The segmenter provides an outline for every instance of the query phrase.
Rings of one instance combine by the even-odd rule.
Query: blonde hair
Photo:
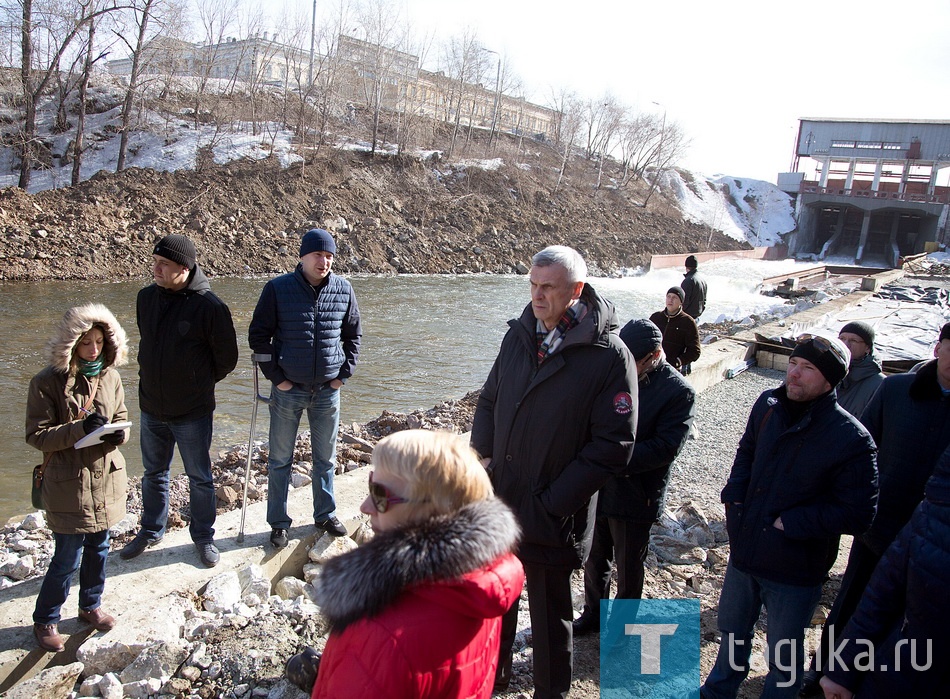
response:
[[[451,513],[470,503],[493,498],[493,491],[489,478],[477,455],[463,438],[450,432],[415,429],[397,432],[382,439],[374,449],[372,459],[374,465],[386,470],[408,483],[408,492],[402,495],[414,503],[427,503],[428,516]]]

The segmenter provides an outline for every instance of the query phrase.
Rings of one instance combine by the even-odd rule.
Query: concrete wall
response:
[[[700,268],[704,262],[719,259],[734,259],[739,258],[772,260],[785,258],[787,254],[787,247],[783,245],[769,247],[757,247],[749,250],[715,251],[671,254],[673,255],[652,255],[650,265],[650,270],[680,267],[685,269],[685,258],[691,254],[696,257]]]

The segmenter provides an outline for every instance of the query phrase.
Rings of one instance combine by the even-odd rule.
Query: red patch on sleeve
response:
[[[633,409],[633,401],[631,395],[626,392],[619,392],[613,399],[613,404],[615,412],[619,415],[627,415],[631,413]]]

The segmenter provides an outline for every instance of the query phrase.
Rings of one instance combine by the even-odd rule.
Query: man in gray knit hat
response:
[[[191,521],[189,529],[200,559],[205,566],[212,567],[219,562],[219,553],[213,542],[216,513],[216,497],[211,470],[210,452],[215,404],[215,385],[235,368],[238,356],[235,330],[228,306],[211,291],[209,281],[196,262],[196,250],[192,241],[184,235],[170,234],[158,241],[153,250],[153,284],[141,290],[137,298],[137,323],[141,339],[139,346],[139,400],[141,412],[140,437],[144,470],[142,485],[143,508],[140,532],[119,552],[122,559],[133,559],[162,540],[165,532],[168,515],[170,465],[176,444],[189,480]]]
[[[875,332],[871,326],[861,321],[853,321],[846,324],[839,330],[838,339],[847,346],[851,353],[851,360],[848,373],[837,389],[837,400],[842,407],[856,417],[860,419],[864,409],[885,378],[880,360],[874,355],[874,344]]]

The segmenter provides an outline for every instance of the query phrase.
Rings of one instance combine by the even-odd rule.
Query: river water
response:
[[[342,391],[341,421],[365,422],[376,417],[385,409],[403,412],[429,408],[441,401],[458,398],[483,384],[510,318],[518,316],[529,299],[528,277],[495,275],[433,276],[402,275],[393,277],[358,276],[351,279],[360,305],[364,332],[358,369]],[[107,305],[130,335],[130,363],[121,369],[132,428],[132,438],[122,449],[132,475],[142,475],[138,436],[138,369],[135,361],[139,339],[135,321],[135,297],[145,280],[115,282],[49,282],[0,284],[0,319],[5,340],[0,362],[3,380],[0,384],[0,522],[29,510],[29,475],[41,454],[24,442],[25,399],[30,378],[46,365],[45,344],[64,311],[71,306],[93,301]],[[218,385],[213,452],[247,441],[252,405],[253,378],[246,330],[265,278],[213,278],[212,289],[230,306],[237,332],[240,352],[238,367]],[[615,303],[622,323],[633,317],[644,317],[662,307],[665,290],[682,276],[670,270],[640,277],[590,280],[594,286]],[[748,281],[711,301],[703,320],[774,306],[775,301],[755,294],[755,281]],[[258,413],[256,438],[266,439],[268,424],[266,405]],[[266,395],[270,388],[262,376],[262,392]],[[181,471],[177,457],[172,471]]]

